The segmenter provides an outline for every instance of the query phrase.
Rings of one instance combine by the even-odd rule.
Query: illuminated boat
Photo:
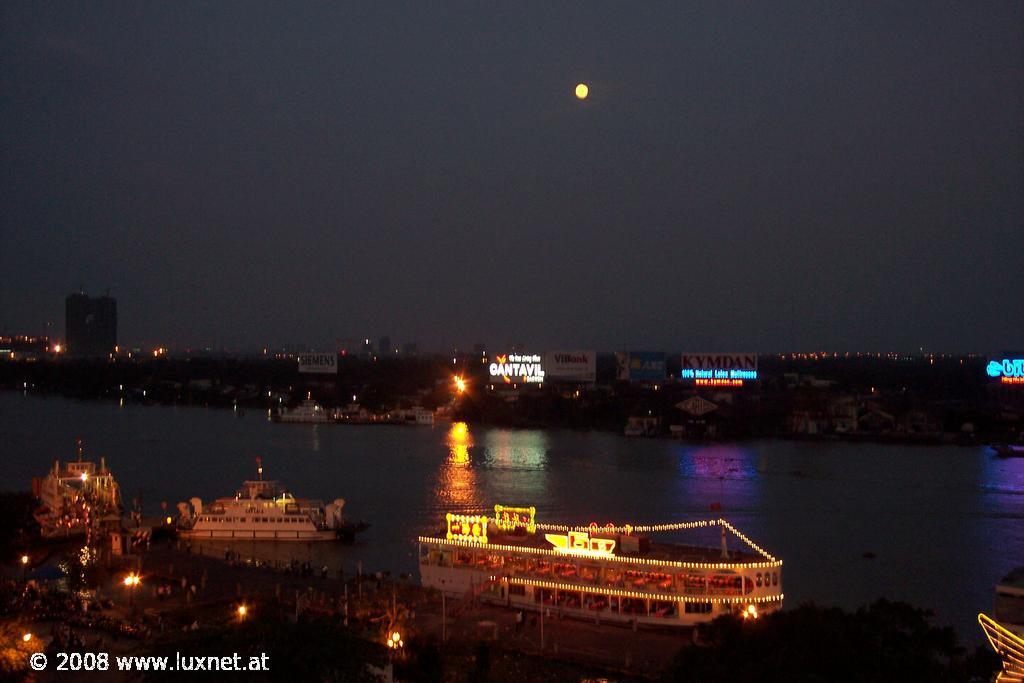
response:
[[[57,460],[46,476],[33,478],[33,494],[40,502],[33,514],[44,538],[52,539],[83,535],[90,525],[104,518],[119,518],[122,510],[119,487],[106,465],[103,457],[98,464],[83,458],[83,449],[79,440],[77,459],[62,464]]]
[[[1024,567],[1018,567],[1000,581],[997,586],[992,618],[985,614],[979,614],[978,619],[980,625],[994,651],[1002,660],[1003,668],[996,680],[1007,683],[1021,683],[1024,679]]]
[[[310,393],[303,402],[294,408],[280,408],[275,417],[276,421],[284,423],[323,423],[331,421],[331,417],[327,411],[315,401],[311,397]]]
[[[993,449],[999,458],[1003,458],[1020,457],[1024,457],[1024,444],[1002,444],[993,446]]]
[[[179,536],[187,539],[293,541],[310,541],[351,540],[355,534],[368,527],[364,523],[352,524],[345,522],[343,512],[345,501],[340,498],[325,506],[321,500],[297,498],[282,489],[276,481],[263,479],[262,464],[257,460],[258,480],[247,480],[233,497],[219,498],[206,507],[198,497],[178,504],[179,515],[177,525]]]
[[[534,508],[509,508],[497,505],[494,516],[448,514],[443,535],[419,537],[419,564],[422,583],[456,597],[470,597],[523,610],[550,610],[564,616],[655,626],[691,626],[730,613],[752,619],[782,607],[782,561],[769,554],[723,519],[643,526],[574,527],[536,523]],[[650,540],[653,534],[679,532],[696,533],[720,530],[721,544],[719,548]],[[742,545],[742,549],[728,547],[730,537]]]

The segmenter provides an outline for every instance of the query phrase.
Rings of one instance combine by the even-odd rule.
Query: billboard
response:
[[[297,358],[298,362],[298,372],[303,373],[332,374],[337,374],[337,353],[331,353],[309,352],[298,354]]]
[[[662,352],[629,351],[631,352],[616,352],[618,371],[618,379],[633,382],[662,382],[666,377],[666,354]]]
[[[758,379],[758,357],[756,353],[683,353],[681,357],[681,367],[680,378],[685,381],[693,381],[699,386],[742,386],[744,382]]]
[[[1024,353],[1006,353],[1001,357],[995,358],[989,361],[986,367],[986,374],[993,379],[998,379],[1000,383],[1007,384],[1019,384],[1024,385]]]
[[[508,384],[531,383],[541,383],[545,381],[545,371],[542,364],[541,356],[534,354],[523,354],[511,353],[502,355],[496,355],[494,361],[489,366],[489,372],[490,382],[495,383],[503,382]]]
[[[552,381],[591,383],[596,382],[596,351],[591,350],[581,351],[550,351],[544,354],[543,365],[545,376]]]

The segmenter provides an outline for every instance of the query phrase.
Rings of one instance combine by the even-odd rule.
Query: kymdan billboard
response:
[[[682,353],[680,379],[695,381],[698,385],[717,386],[742,386],[744,382],[758,379],[758,355],[754,353]]]

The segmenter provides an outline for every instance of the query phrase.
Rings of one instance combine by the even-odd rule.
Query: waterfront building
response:
[[[90,297],[80,292],[66,297],[66,340],[67,352],[69,356],[81,358],[105,358],[115,351],[117,344],[117,300],[109,296]]]
[[[419,537],[419,564],[423,584],[457,597],[476,597],[483,601],[529,610],[552,610],[562,615],[609,622],[628,622],[652,626],[686,626],[708,621],[731,612],[752,619],[782,606],[782,561],[767,553],[725,520],[717,519],[648,526],[570,526],[536,524],[534,508],[509,508],[497,505],[494,516],[448,514],[443,535]],[[651,535],[678,532],[697,533],[719,530],[721,547],[653,541]],[[742,545],[743,549],[729,548],[730,538]]]
[[[44,357],[49,351],[60,352],[61,348],[58,344],[51,347],[49,338],[45,336],[15,335],[10,336],[0,335],[0,360],[37,360]]]

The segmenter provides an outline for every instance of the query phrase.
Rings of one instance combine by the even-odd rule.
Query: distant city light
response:
[[[579,100],[583,100],[587,98],[589,94],[589,87],[584,83],[579,83],[575,88],[575,95]]]

